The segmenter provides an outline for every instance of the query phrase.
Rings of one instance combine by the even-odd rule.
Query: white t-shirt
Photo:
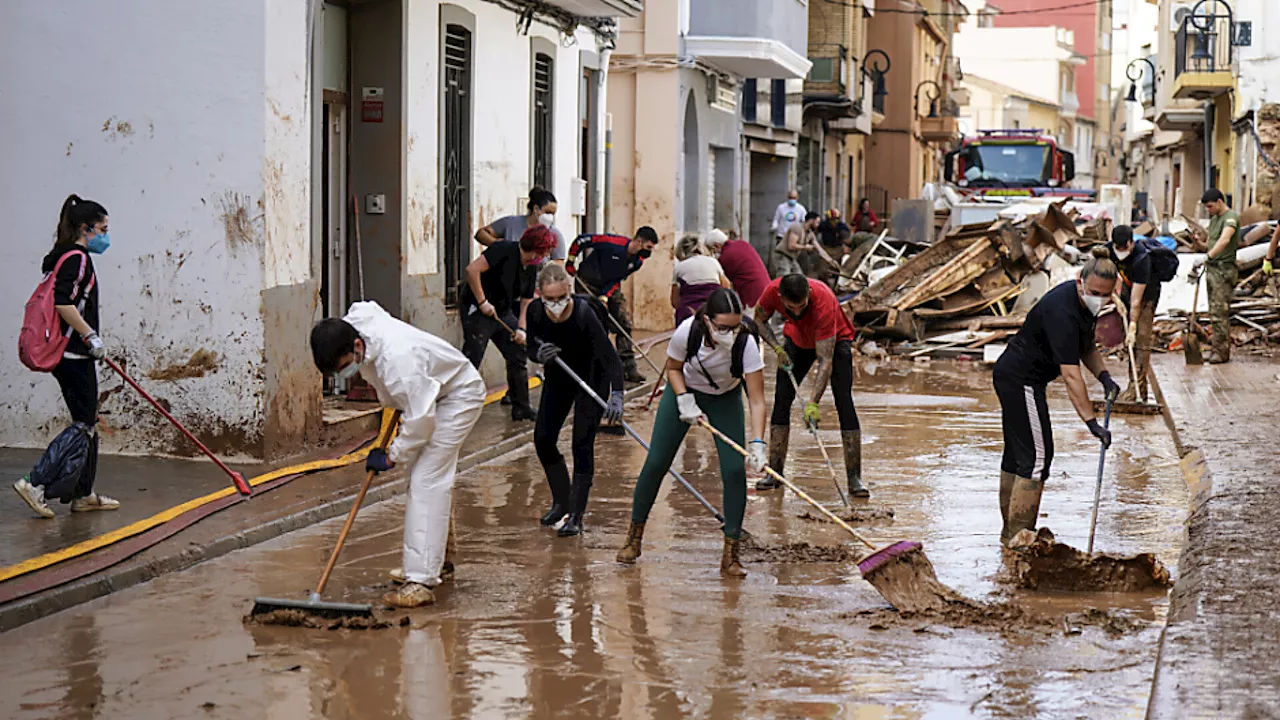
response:
[[[684,364],[683,373],[685,384],[689,389],[712,395],[722,395],[735,389],[741,381],[731,375],[732,353],[732,344],[720,344],[714,349],[707,346],[704,341],[695,358]],[[692,323],[697,320],[696,316],[687,319],[678,326],[669,342],[667,353],[670,358],[684,362]],[[765,366],[758,343],[753,338],[748,340],[743,352],[743,375],[763,370]]]
[[[677,262],[673,271],[672,285],[679,285],[681,280],[687,285],[712,284],[719,284],[723,270],[717,259],[713,257],[700,255],[694,255],[684,260]]]

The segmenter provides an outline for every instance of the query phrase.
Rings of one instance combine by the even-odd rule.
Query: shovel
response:
[[[1087,553],[1091,555],[1093,550],[1103,477],[1107,447],[1103,445],[1101,449],[1096,483]],[[1103,428],[1109,430],[1109,421],[1114,400],[1108,396],[1105,411]]]
[[[1184,358],[1187,365],[1202,365],[1203,361],[1198,330],[1197,317],[1198,300],[1201,280],[1201,275],[1193,271],[1192,276],[1196,285],[1193,295],[1193,303],[1188,319],[1188,326],[1183,335],[1183,342]]]

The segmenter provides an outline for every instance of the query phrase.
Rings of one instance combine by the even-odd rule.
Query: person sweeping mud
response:
[[[441,582],[449,531],[452,492],[460,449],[479,418],[486,397],[486,384],[466,356],[445,341],[393,317],[375,302],[356,302],[345,317],[324,319],[311,330],[311,348],[317,369],[347,380],[358,373],[376,389],[381,404],[402,411],[401,431],[387,450],[373,449],[366,460],[366,470],[381,473],[399,464],[410,464],[403,545],[403,583],[398,590],[383,595],[384,602],[395,607],[412,608],[434,603],[433,588]]]
[[[754,315],[763,339],[777,354],[779,364],[770,426],[769,466],[782,475],[789,445],[791,407],[798,391],[787,374],[789,369],[797,382],[801,384],[814,363],[818,363],[817,375],[803,413],[805,422],[816,426],[820,420],[819,404],[827,388],[831,387],[840,425],[848,491],[852,497],[869,498],[870,494],[862,479],[860,423],[853,400],[853,344],[855,332],[832,290],[825,284],[797,273],[772,281],[762,295]],[[768,323],[776,312],[785,315],[784,343],[780,344]],[[757,490],[773,490],[781,483],[767,476],[756,483]]]
[[[611,316],[628,336],[633,333],[625,296],[621,288],[622,281],[640,270],[645,260],[650,257],[659,239],[655,230],[648,226],[641,226],[633,238],[617,235],[579,235],[570,247],[566,267],[597,300],[596,311],[601,314],[601,323],[611,332],[615,331],[604,314]],[[645,381],[636,364],[635,349],[627,338],[619,333],[617,339],[617,351],[623,366],[624,377],[627,382],[639,383]]]
[[[60,359],[52,370],[74,423],[57,437],[44,454],[49,458],[63,445],[83,442],[87,456],[78,477],[54,477],[50,471],[56,463],[40,461],[30,474],[16,482],[13,488],[35,512],[46,519],[55,516],[47,501],[55,497],[70,504],[72,512],[116,510],[120,502],[94,492],[99,443],[97,429],[99,393],[96,362],[106,357],[105,344],[99,336],[99,290],[91,254],[101,254],[109,248],[108,213],[101,204],[70,195],[62,206],[53,247],[43,259],[42,273],[55,273],[53,297],[61,331],[69,339]]]
[[[745,444],[742,391],[745,384],[753,439],[748,447],[752,472],[762,472],[766,463],[764,433],[765,415],[763,363],[755,323],[743,317],[742,301],[733,290],[721,288],[692,316],[678,326],[668,345],[665,373],[668,382],[656,414],[650,449],[635,486],[631,519],[626,542],[616,558],[619,563],[634,564],[641,554],[644,528],[662,482],[688,430],[702,418],[740,445]],[[724,496],[724,541],[720,572],[729,578],[747,575],[739,559],[740,534],[746,503],[746,463],[743,456],[717,439],[716,445]]]
[[[557,533],[561,537],[579,535],[583,529],[583,518],[593,480],[595,437],[602,417],[615,422],[622,416],[624,394],[622,364],[596,313],[585,298],[572,296],[572,280],[562,265],[552,264],[543,268],[538,277],[539,298],[530,303],[527,314],[530,343],[535,361],[546,366],[534,436],[536,452],[546,474],[552,497],[552,508],[540,518],[543,526],[553,525],[568,517]],[[572,450],[574,462],[572,480],[564,457],[557,447],[557,439],[571,409],[574,415]],[[604,409],[555,361],[557,357],[602,397],[609,398]]]
[[[1121,298],[1126,303],[1128,320],[1126,347],[1132,349],[1136,384],[1130,378],[1130,385],[1121,394],[1120,399],[1127,402],[1137,401],[1146,402],[1148,395],[1148,377],[1154,317],[1161,293],[1161,283],[1172,279],[1178,268],[1178,261],[1175,254],[1154,240],[1135,240],[1131,227],[1121,225],[1112,230],[1109,258],[1118,268],[1121,278]]]
[[[1054,449],[1045,387],[1060,375],[1064,378],[1072,404],[1091,433],[1107,448],[1111,442],[1111,433],[1098,422],[1080,366],[1084,366],[1100,381],[1108,398],[1119,396],[1120,389],[1107,370],[1094,339],[1096,319],[1115,289],[1118,273],[1105,248],[1096,248],[1094,257],[1086,262],[1077,280],[1054,287],[1029,311],[1024,324],[996,363],[993,375],[994,387],[1001,405],[1004,443],[1000,483],[1000,508],[1003,520],[1002,541],[1006,543],[1022,529],[1035,530],[1044,483],[1049,475]]]
[[[518,242],[501,241],[492,245],[466,267],[466,277],[461,295],[460,309],[464,337],[462,351],[474,366],[479,369],[490,341],[499,349],[506,363],[507,393],[512,398],[511,417],[516,421],[536,419],[536,414],[530,405],[527,372],[527,356],[525,348],[525,312],[533,297],[537,267],[556,246],[556,237],[547,226],[536,225],[524,231]],[[515,338],[503,327],[504,323],[508,327],[517,329]]]

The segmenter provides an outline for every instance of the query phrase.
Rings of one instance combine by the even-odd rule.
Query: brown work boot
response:
[[[1008,520],[1001,538],[1005,543],[1023,529],[1035,530],[1043,488],[1043,481],[1021,477],[1015,477],[1009,501]]]
[[[406,582],[396,590],[383,594],[382,599],[384,603],[390,606],[400,608],[416,608],[434,604],[435,598],[432,590],[425,585],[413,582]]]
[[[748,573],[742,565],[739,556],[740,540],[725,537],[723,546],[721,564],[720,568],[722,576],[739,578],[745,577]]]
[[[768,458],[768,466],[782,476],[785,472],[785,465],[789,444],[790,425],[771,425],[769,435]],[[769,474],[758,480],[755,486],[758,491],[771,490],[780,487],[781,483]]]
[[[616,562],[624,564],[634,564],[643,552],[641,546],[645,524],[642,522],[638,523],[633,521],[630,525],[628,530],[626,543],[616,556]]]
[[[1230,356],[1229,351],[1221,351],[1217,349],[1212,349],[1205,357],[1205,361],[1211,364],[1223,364],[1230,361]]]
[[[861,499],[866,499],[870,497],[869,489],[864,486],[862,479],[861,436],[860,431],[846,431],[841,433],[847,479],[848,492],[851,497]]]
[[[1014,484],[1017,478],[1016,474],[1002,471],[1000,476],[999,495],[999,501],[1002,518],[1002,541],[1006,540],[1008,535],[1010,498],[1012,494]]]

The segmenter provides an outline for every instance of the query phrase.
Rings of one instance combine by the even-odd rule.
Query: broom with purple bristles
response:
[[[924,553],[922,543],[913,541],[899,541],[879,549],[841,519],[769,466],[764,471],[821,512],[872,551],[858,562],[859,573],[899,612],[917,612],[931,610],[941,610],[954,603],[965,602],[964,598],[938,581],[932,565]],[[712,425],[704,418],[698,422],[725,444],[747,457],[747,451]]]

